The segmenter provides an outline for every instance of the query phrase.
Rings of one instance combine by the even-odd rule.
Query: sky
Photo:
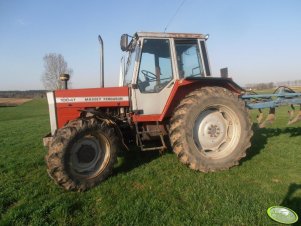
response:
[[[44,70],[43,65],[43,55],[50,53],[58,53],[63,55],[69,66],[74,72],[72,78],[72,88],[86,88],[99,87],[100,82],[99,73],[99,43],[97,37],[100,33],[104,42],[104,54],[105,86],[118,86],[120,59],[123,53],[120,49],[120,36],[125,33],[133,34],[137,31],[150,31],[163,32],[168,24],[166,32],[184,32],[210,34],[207,45],[212,74],[218,77],[220,68],[228,67],[229,75],[240,85],[252,83],[284,81],[301,79],[301,0],[183,0],[129,0],[91,0],[87,1],[73,0],[0,0],[0,90],[26,90],[43,89],[41,78]],[[180,5],[183,6],[177,11]]]

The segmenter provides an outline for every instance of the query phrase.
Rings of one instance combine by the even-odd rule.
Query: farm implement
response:
[[[219,77],[212,77],[207,52],[206,41],[209,36],[200,34],[139,32],[132,37],[125,34],[121,36],[120,46],[127,56],[122,58],[120,72],[119,87],[104,87],[102,38],[98,37],[101,44],[101,83],[100,88],[59,90],[47,93],[51,128],[51,133],[42,140],[49,150],[45,158],[49,176],[59,185],[68,190],[82,191],[90,188],[103,181],[110,175],[117,160],[119,153],[129,150],[129,145],[136,145],[143,151],[157,150],[162,151],[170,147],[182,163],[194,170],[205,172],[211,172],[225,170],[239,164],[240,160],[246,156],[246,151],[251,145],[250,141],[253,135],[252,124],[248,109],[259,109],[260,113],[258,119],[260,127],[264,127],[273,122],[275,115],[276,107],[283,105],[291,105],[289,124],[297,123],[301,117],[300,111],[296,114],[294,105],[301,105],[301,94],[283,86],[271,94],[258,94],[246,92],[224,73]],[[270,109],[269,114],[265,120],[262,111],[265,107]],[[62,75],[61,78],[67,88],[68,75]]]
[[[249,94],[242,95],[241,98],[245,101],[248,108],[251,109],[258,109],[260,114],[256,117],[260,128],[263,128],[268,125],[273,123],[275,120],[275,108],[281,106],[290,105],[291,109],[288,111],[289,117],[288,125],[291,125],[300,121],[301,121],[301,93],[296,92],[289,88],[284,86],[280,86],[271,94],[259,94],[252,92]],[[264,121],[264,115],[261,109],[265,108],[269,108],[269,114]],[[299,111],[296,110],[295,105],[299,105],[300,107]]]

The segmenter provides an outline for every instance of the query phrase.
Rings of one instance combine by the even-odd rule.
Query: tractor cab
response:
[[[133,36],[131,41],[128,44],[128,35],[122,35],[121,40],[121,49],[129,53],[125,61],[124,67],[121,72],[119,84],[123,86],[130,86],[132,89],[133,110],[141,111],[141,114],[159,114],[161,113],[174,86],[176,81],[188,78],[199,77],[204,77],[211,76],[205,41],[209,37],[201,34],[169,33],[138,32]]]

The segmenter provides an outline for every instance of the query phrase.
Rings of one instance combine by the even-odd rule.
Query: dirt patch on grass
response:
[[[21,98],[0,98],[0,107],[12,107],[20,105],[24,103],[32,100],[33,99]]]

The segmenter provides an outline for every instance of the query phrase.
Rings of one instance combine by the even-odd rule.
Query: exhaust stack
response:
[[[99,34],[98,38],[100,45],[100,87],[103,88],[104,86],[104,52],[103,41],[100,35]]]
[[[67,83],[70,78],[70,75],[68,74],[61,74],[59,78],[62,82],[63,83],[63,87],[62,88],[66,90],[67,88],[68,90],[68,86]]]

